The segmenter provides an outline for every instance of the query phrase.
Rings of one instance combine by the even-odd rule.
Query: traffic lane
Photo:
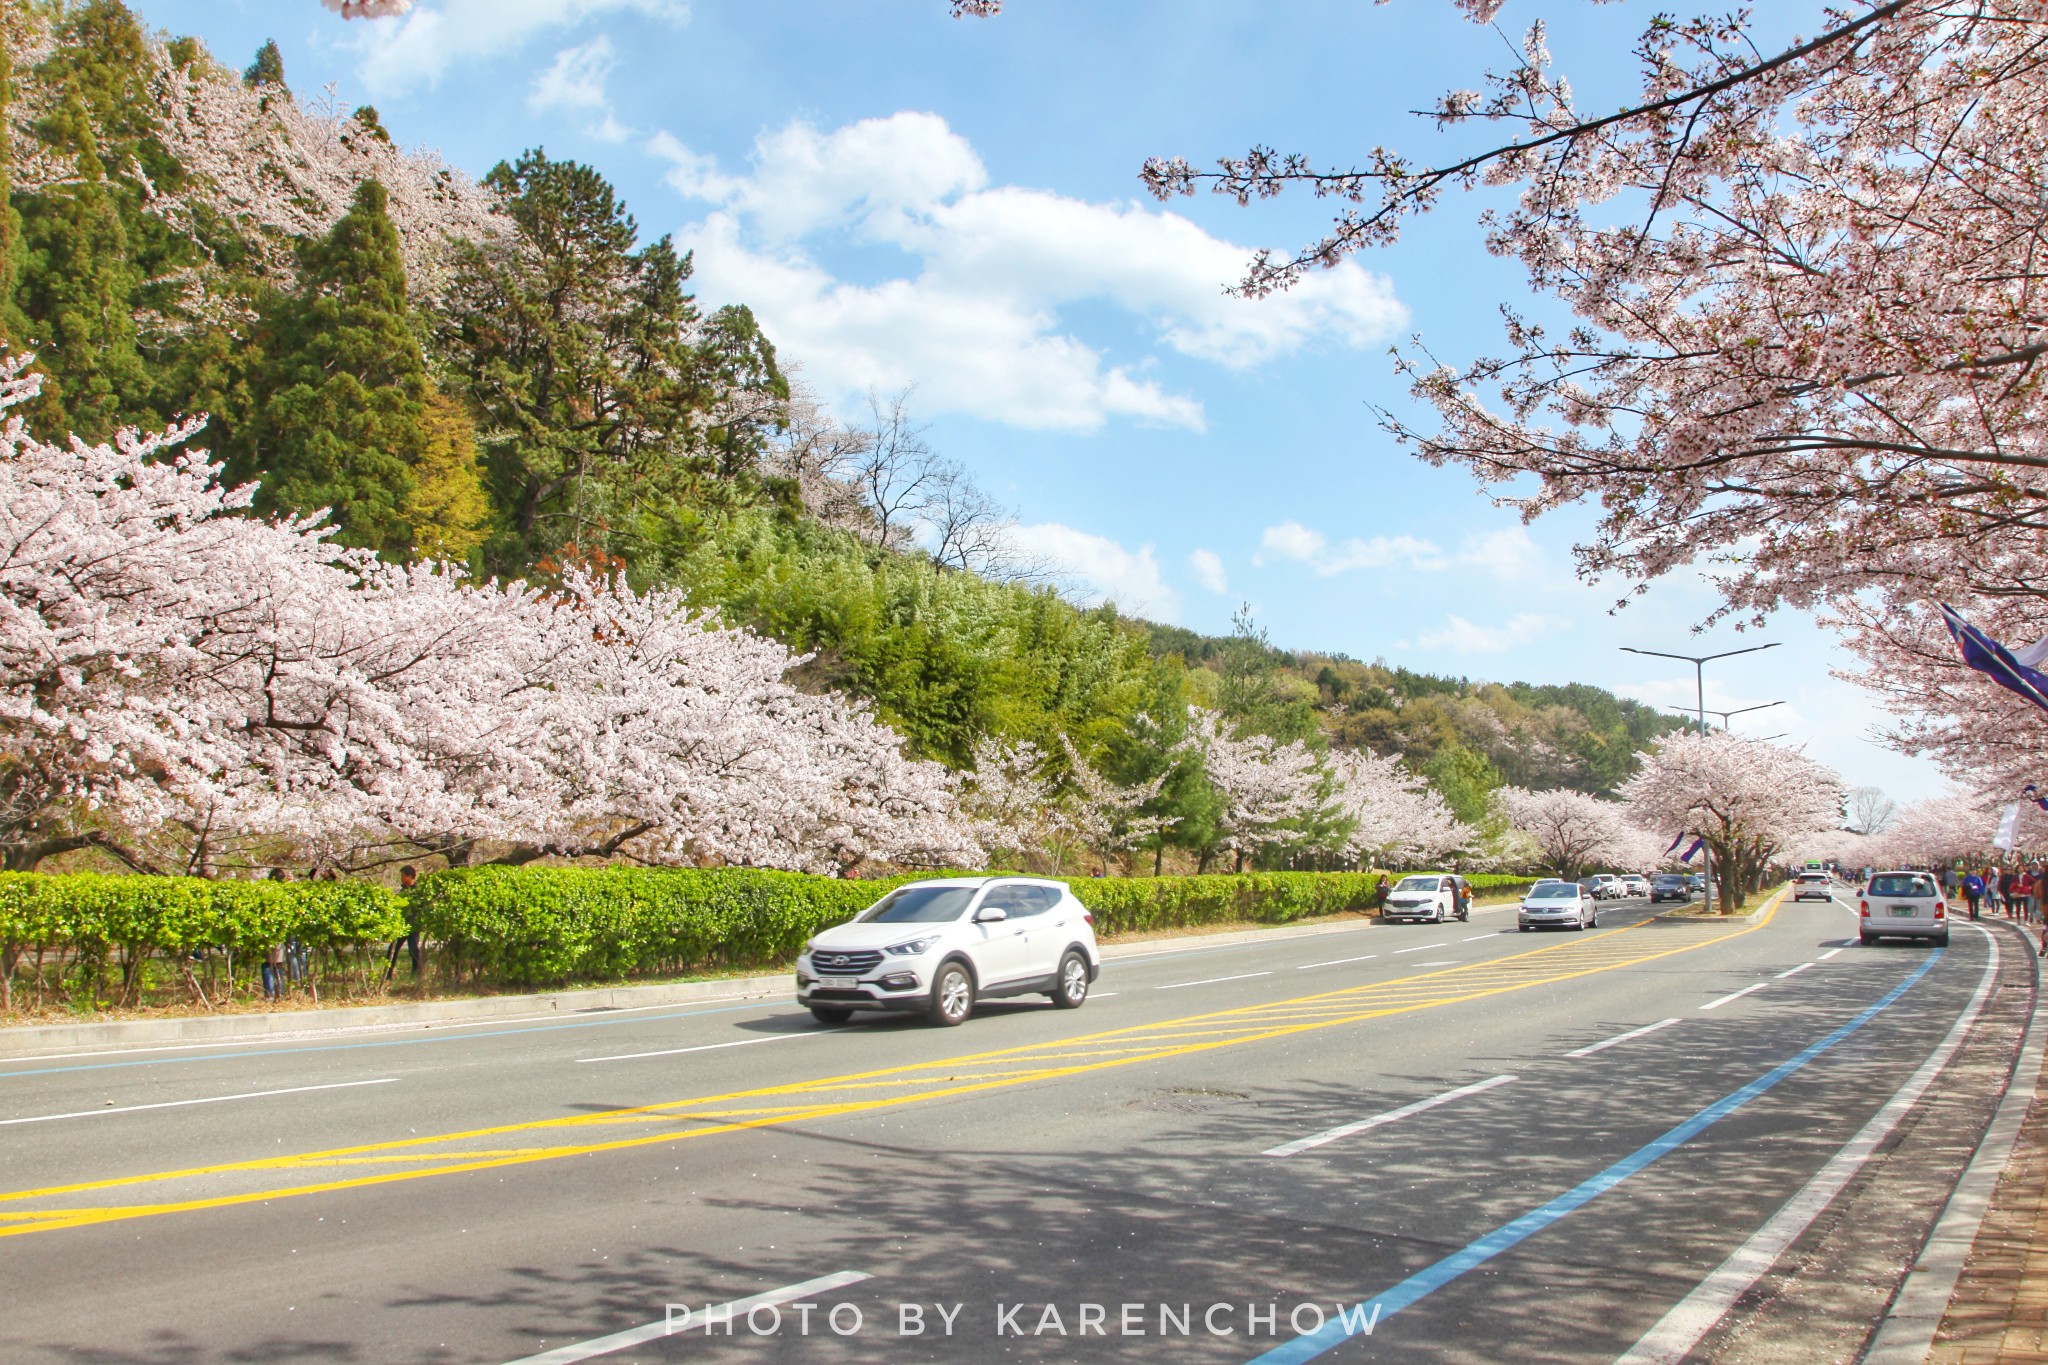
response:
[[[1139,1199],[1150,1210],[1139,1222],[1155,1217],[1158,1209],[1188,1203],[1189,1192],[1213,1185],[1211,1168],[1217,1159],[1243,1160],[1243,1142],[1199,1144],[1183,1158],[1161,1157],[1176,1145],[1156,1131],[1160,1115],[1186,1122],[1186,1115],[1220,1098],[1226,1109],[1238,1102],[1214,1095],[1204,1067],[1192,1063],[1176,1085],[1174,1071],[1163,1072],[1157,1094],[1140,1096],[1136,1105],[1114,1103],[1119,1088],[1097,1082],[1101,1093],[1092,1095],[1086,1082],[1032,1090],[1028,1095],[996,1096],[993,1103],[956,1101],[918,1114],[879,1116],[846,1125],[844,1133],[765,1133],[746,1137],[745,1175],[731,1163],[741,1141],[720,1144],[692,1144],[681,1163],[667,1163],[657,1154],[627,1159],[630,1170],[613,1169],[598,1189],[570,1177],[568,1167],[517,1173],[496,1180],[519,1179],[520,1191],[514,1203],[522,1219],[556,1201],[562,1205],[564,1222],[577,1228],[570,1241],[583,1238],[578,1210],[615,1206],[625,1234],[638,1234],[642,1227],[630,1216],[641,1203],[630,1192],[658,1191],[663,1181],[682,1176],[692,1191],[715,1184],[725,1187],[709,1202],[718,1209],[752,1210],[756,1216],[728,1225],[702,1208],[693,1209],[689,1225],[714,1227],[701,1244],[708,1254],[777,1247],[778,1223],[786,1230],[793,1214],[804,1228],[827,1227],[833,1220],[819,1221],[816,1211],[825,1199],[853,1186],[868,1187],[883,1201],[922,1199],[921,1193],[856,1166],[829,1175],[820,1186],[789,1177],[809,1163],[793,1159],[803,1143],[862,1144],[860,1152],[902,1151],[937,1173],[987,1171],[990,1163],[1012,1159],[1004,1150],[1016,1146],[1018,1135],[1059,1131],[1065,1148],[1090,1135],[1074,1132],[1076,1125],[1102,1124],[1105,1115],[1128,1122],[1133,1114],[1142,1116],[1136,1132],[1101,1134],[1088,1144],[1103,1149],[1080,1162],[1081,1171],[1066,1170],[1061,1180],[1095,1200],[1116,1200],[1123,1192],[1144,1195],[1133,1175],[1149,1169],[1163,1171],[1168,1187],[1163,1194]],[[428,1232],[420,1227],[475,1226],[496,1220],[490,1237],[494,1246],[507,1244],[502,1208],[492,1208],[493,1182],[464,1177],[460,1183],[431,1182],[421,1193],[399,1196],[393,1205],[391,1191],[366,1192],[336,1213],[331,1226],[313,1226],[300,1211],[317,1201],[298,1201],[267,1212],[257,1221],[267,1228],[277,1217],[298,1230],[295,1240],[320,1244],[324,1238],[338,1238],[348,1245],[367,1237],[378,1247],[369,1258],[380,1261],[389,1255],[389,1243],[378,1241],[380,1232],[398,1226],[427,1239],[435,1248],[432,1261],[413,1272],[440,1284],[445,1262],[454,1267],[470,1266],[458,1279],[484,1273],[491,1263],[488,1255],[472,1264],[464,1259],[462,1233]],[[1410,1060],[1433,1061],[1446,1068],[1465,1054],[1445,1042],[1446,1034],[1423,1027],[1424,1020],[1402,1020],[1407,1036],[1389,1039],[1395,1052]],[[604,1241],[590,1249],[587,1278],[571,1275],[567,1283],[592,1283],[618,1274],[613,1262],[623,1258],[644,1270],[659,1251],[628,1236],[624,1243]],[[514,1291],[529,1278],[524,1271],[510,1289],[502,1282],[506,1267],[502,1263],[485,1278],[496,1277],[487,1293],[472,1287],[452,1296],[459,1304],[517,1304],[521,1297]],[[559,1267],[564,1245],[558,1236],[554,1243],[528,1247],[535,1265]],[[1241,1071],[1234,1076],[1243,1085],[1264,1083],[1276,1060],[1268,1056],[1247,1074]],[[763,1166],[776,1177],[771,1186],[784,1194],[780,1200],[760,1207],[762,1170]],[[180,1233],[166,1231],[178,1219],[142,1225],[144,1238],[153,1243]],[[1308,1057],[1312,1079],[1329,1071],[1332,1054],[1325,1048]],[[1442,1217],[1445,1204],[1440,1192],[1431,1192],[1418,1216]],[[1032,1167],[1021,1178],[1029,1189],[1059,1173]],[[345,1264],[321,1270],[322,1281],[362,1274],[360,1265],[350,1272]],[[203,1297],[203,1286],[184,1285],[168,1295],[172,1302],[186,1302],[195,1292]],[[724,1267],[713,1257],[695,1262],[700,1279]],[[1331,1200],[1319,1194],[1308,1214],[1325,1220]],[[216,1218],[240,1224],[245,1210],[204,1215],[210,1226]],[[1065,1156],[1026,1152],[1019,1160],[1061,1163]],[[835,1240],[815,1251],[860,1250],[858,1243],[844,1248]],[[927,1172],[913,1168],[903,1176],[915,1187]],[[188,1262],[183,1254],[158,1255],[158,1263]],[[1146,1154],[1136,1167],[1129,1166],[1128,1151]],[[462,1195],[464,1188],[484,1196],[481,1205]],[[570,1185],[551,1198],[545,1193],[566,1179]],[[1450,1150],[1467,1150],[1467,1140],[1454,1137]],[[242,1245],[243,1228],[228,1237],[231,1245]],[[978,1139],[983,1147],[971,1157],[956,1155],[963,1150],[972,1151]],[[1383,1206],[1387,1197],[1383,1180],[1375,1201]],[[89,1229],[73,1235],[96,1239],[101,1231]],[[1569,1031],[1584,1031],[1585,1020],[1573,1020]],[[1274,1124],[1264,1123],[1261,1138],[1270,1137]],[[1436,1146],[1437,1140],[1422,1132],[1417,1139]],[[780,1270],[768,1270],[755,1277],[772,1279]],[[361,1305],[365,1300],[342,1295],[343,1300]],[[427,1336],[438,1330],[454,1331],[453,1325],[429,1329]],[[795,1278],[805,1266],[791,1262]],[[565,1272],[550,1270],[552,1284]],[[935,1162],[933,1152],[953,1153]],[[439,1214],[420,1219],[421,1211]],[[777,1165],[786,1152],[792,1159]],[[436,1298],[451,1297],[443,1289]],[[316,1318],[303,1319],[311,1328]],[[1559,1005],[1569,1007],[1569,995]]]
[[[100,1173],[96,1157],[113,1160],[106,1173],[135,1169],[120,1162],[146,1120],[152,1158],[161,1150],[187,1151],[188,1138],[230,1149],[238,1126],[246,1123],[266,1147],[299,1139],[334,1145],[434,1127],[450,1128],[503,1121],[506,1092],[494,1073],[508,1067],[521,1070],[521,1115],[576,1112],[599,1101],[619,1108],[674,1095],[674,1085],[731,1089],[782,1065],[765,1060],[768,1045],[815,1054],[814,1075],[859,1065],[890,1065],[957,1052],[964,1041],[989,1050],[1211,1008],[1233,1008],[1316,989],[1415,975],[1531,948],[1529,940],[1484,931],[1407,942],[1408,935],[1389,935],[1379,952],[1361,956],[1317,938],[1250,945],[1257,954],[1192,963],[1167,955],[1107,966],[1095,1002],[1078,1012],[1054,1011],[1042,1001],[989,1002],[965,1031],[935,1030],[899,1016],[875,1016],[852,1025],[844,1042],[789,1005],[747,1007],[644,1020],[599,1035],[566,1027],[487,1031],[485,1035],[208,1053],[205,1067],[126,1066],[102,1056],[17,1071],[0,1080],[0,1125],[12,1126],[18,1161],[31,1162],[39,1143],[59,1162]],[[29,1170],[36,1182],[56,1177],[46,1164]],[[379,1090],[375,1094],[339,1094],[348,1087]],[[454,1049],[411,1046],[448,1041]]]
[[[797,1016],[802,1033],[788,1035],[807,1059],[800,1067],[735,1070],[727,1053],[661,1059],[651,1094],[645,1080],[619,1075],[558,1091],[554,1107],[545,1105],[546,1085],[527,1076],[512,1092],[479,1084],[414,1086],[266,1099],[248,1105],[194,1106],[96,1119],[86,1110],[80,1121],[61,1125],[31,1125],[12,1155],[9,1185],[18,1190],[255,1158],[496,1126],[505,1122],[566,1115],[596,1118],[686,1096],[761,1085],[772,1079],[828,1077],[846,1071],[960,1056],[970,1031],[934,1031],[900,1023],[881,1023],[823,1034]],[[1026,1032],[1041,1042],[1119,1026],[1120,1021],[1029,1006],[996,1008],[966,1056],[1015,1051],[1017,1034],[994,1035],[1000,1016],[1063,1020],[1054,1032]],[[1419,981],[1429,990],[1460,980],[1456,971],[1426,967],[1391,979],[1396,985]],[[1243,1010],[1271,1002],[1248,996],[1204,1004]],[[671,1069],[677,1062],[692,1064],[685,1082]],[[1263,983],[1231,982],[1225,989],[1249,990]],[[1513,959],[1545,959],[1538,951],[1507,955]],[[704,1066],[724,1057],[725,1071]],[[1351,992],[1372,987],[1369,982],[1344,988]],[[61,1139],[47,1130],[67,1128]]]

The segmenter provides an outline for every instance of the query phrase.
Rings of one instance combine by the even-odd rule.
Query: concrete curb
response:
[[[1670,912],[1655,915],[1657,921],[1675,923],[1704,924],[1754,924],[1780,906],[1784,901],[1789,891],[1789,887],[1781,889],[1756,909],[1742,916],[1717,916],[1682,914]]]
[[[1978,1148],[1956,1184],[1935,1225],[1862,1359],[1863,1365],[1919,1365],[1927,1359],[1970,1252],[1980,1232],[1998,1184],[2018,1140],[2026,1115],[2034,1102],[2048,1044],[2038,1009],[2031,1011],[2008,1086]],[[2033,966],[2037,1001],[2042,970],[2026,930],[2008,922]]]
[[[459,1026],[484,1022],[520,1022],[582,1014],[657,1008],[678,1004],[766,999],[793,995],[792,975],[787,969],[772,975],[647,985],[569,989],[544,993],[297,1010],[270,1014],[197,1015],[166,1019],[0,1027],[0,1058],[31,1058],[39,1055],[150,1044],[169,1045],[300,1039],[337,1034]],[[1246,943],[1359,931],[1380,925],[1376,917],[1331,923],[1146,939],[1102,945],[1104,961],[1146,957]]]

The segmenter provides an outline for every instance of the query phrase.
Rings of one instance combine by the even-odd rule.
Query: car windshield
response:
[[[1870,894],[1876,896],[1901,897],[1932,897],[1935,893],[1931,879],[1921,875],[1894,874],[1875,876],[1870,885]]]
[[[863,922],[878,923],[940,922],[953,920],[962,915],[978,888],[955,886],[909,886],[897,890],[884,898],[861,917]]]
[[[1575,885],[1567,883],[1553,883],[1534,887],[1530,893],[1530,899],[1569,899],[1576,898],[1580,889]]]
[[[1826,874],[1821,872],[1809,872],[1800,873],[1800,881],[1818,882],[1827,880]]]
[[[1439,890],[1441,879],[1435,876],[1411,876],[1405,878],[1393,889],[1398,892],[1434,892]]]
[[[1683,884],[1688,880],[1685,876],[1677,874],[1666,874],[1656,877],[1656,883],[1660,885],[1672,885]]]

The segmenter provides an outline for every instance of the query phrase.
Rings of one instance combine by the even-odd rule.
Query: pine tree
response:
[[[282,55],[274,39],[267,39],[257,52],[254,61],[243,73],[244,83],[252,88],[268,85],[282,87],[286,84]]]
[[[459,403],[437,390],[429,398],[424,425],[426,438],[413,471],[414,492],[407,509],[415,549],[423,556],[465,562],[488,535],[490,504],[483,484],[473,423]]]
[[[258,506],[303,512],[331,507],[342,542],[408,558],[414,547],[410,518],[416,493],[415,470],[427,457],[432,438],[430,408],[434,395],[407,303],[405,277],[398,236],[388,216],[386,192],[375,180],[360,185],[349,210],[325,236],[302,246],[298,291],[272,304],[265,356],[256,386],[263,396],[243,460],[262,482]]]
[[[12,202],[11,169],[13,162],[10,110],[15,94],[14,73],[7,43],[0,42],[0,347],[10,350],[24,347],[27,335],[26,320],[20,313],[16,300],[24,256],[21,219]],[[14,10],[21,0],[0,0],[0,31],[22,21]]]

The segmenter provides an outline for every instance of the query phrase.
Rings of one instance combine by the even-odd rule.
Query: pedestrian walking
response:
[[[1984,879],[1975,871],[1970,871],[1962,878],[1961,889],[1967,904],[1970,921],[1978,921],[1980,914],[1980,908],[1984,894]]]
[[[400,892],[407,897],[406,909],[407,934],[391,942],[387,956],[386,983],[394,978],[400,946],[408,949],[413,978],[417,982],[420,974],[421,960],[421,932],[416,912],[411,902],[410,894],[417,882],[417,871],[412,865],[405,865],[400,872]]]
[[[2009,919],[2015,917],[2014,895],[2018,879],[2016,873],[2010,868],[2002,869],[1999,875],[1999,893],[2004,912]]]
[[[2033,876],[2030,869],[2023,868],[2017,875],[2014,885],[2014,897],[2018,919],[2023,923],[2028,922],[2031,917],[2035,889]]]

